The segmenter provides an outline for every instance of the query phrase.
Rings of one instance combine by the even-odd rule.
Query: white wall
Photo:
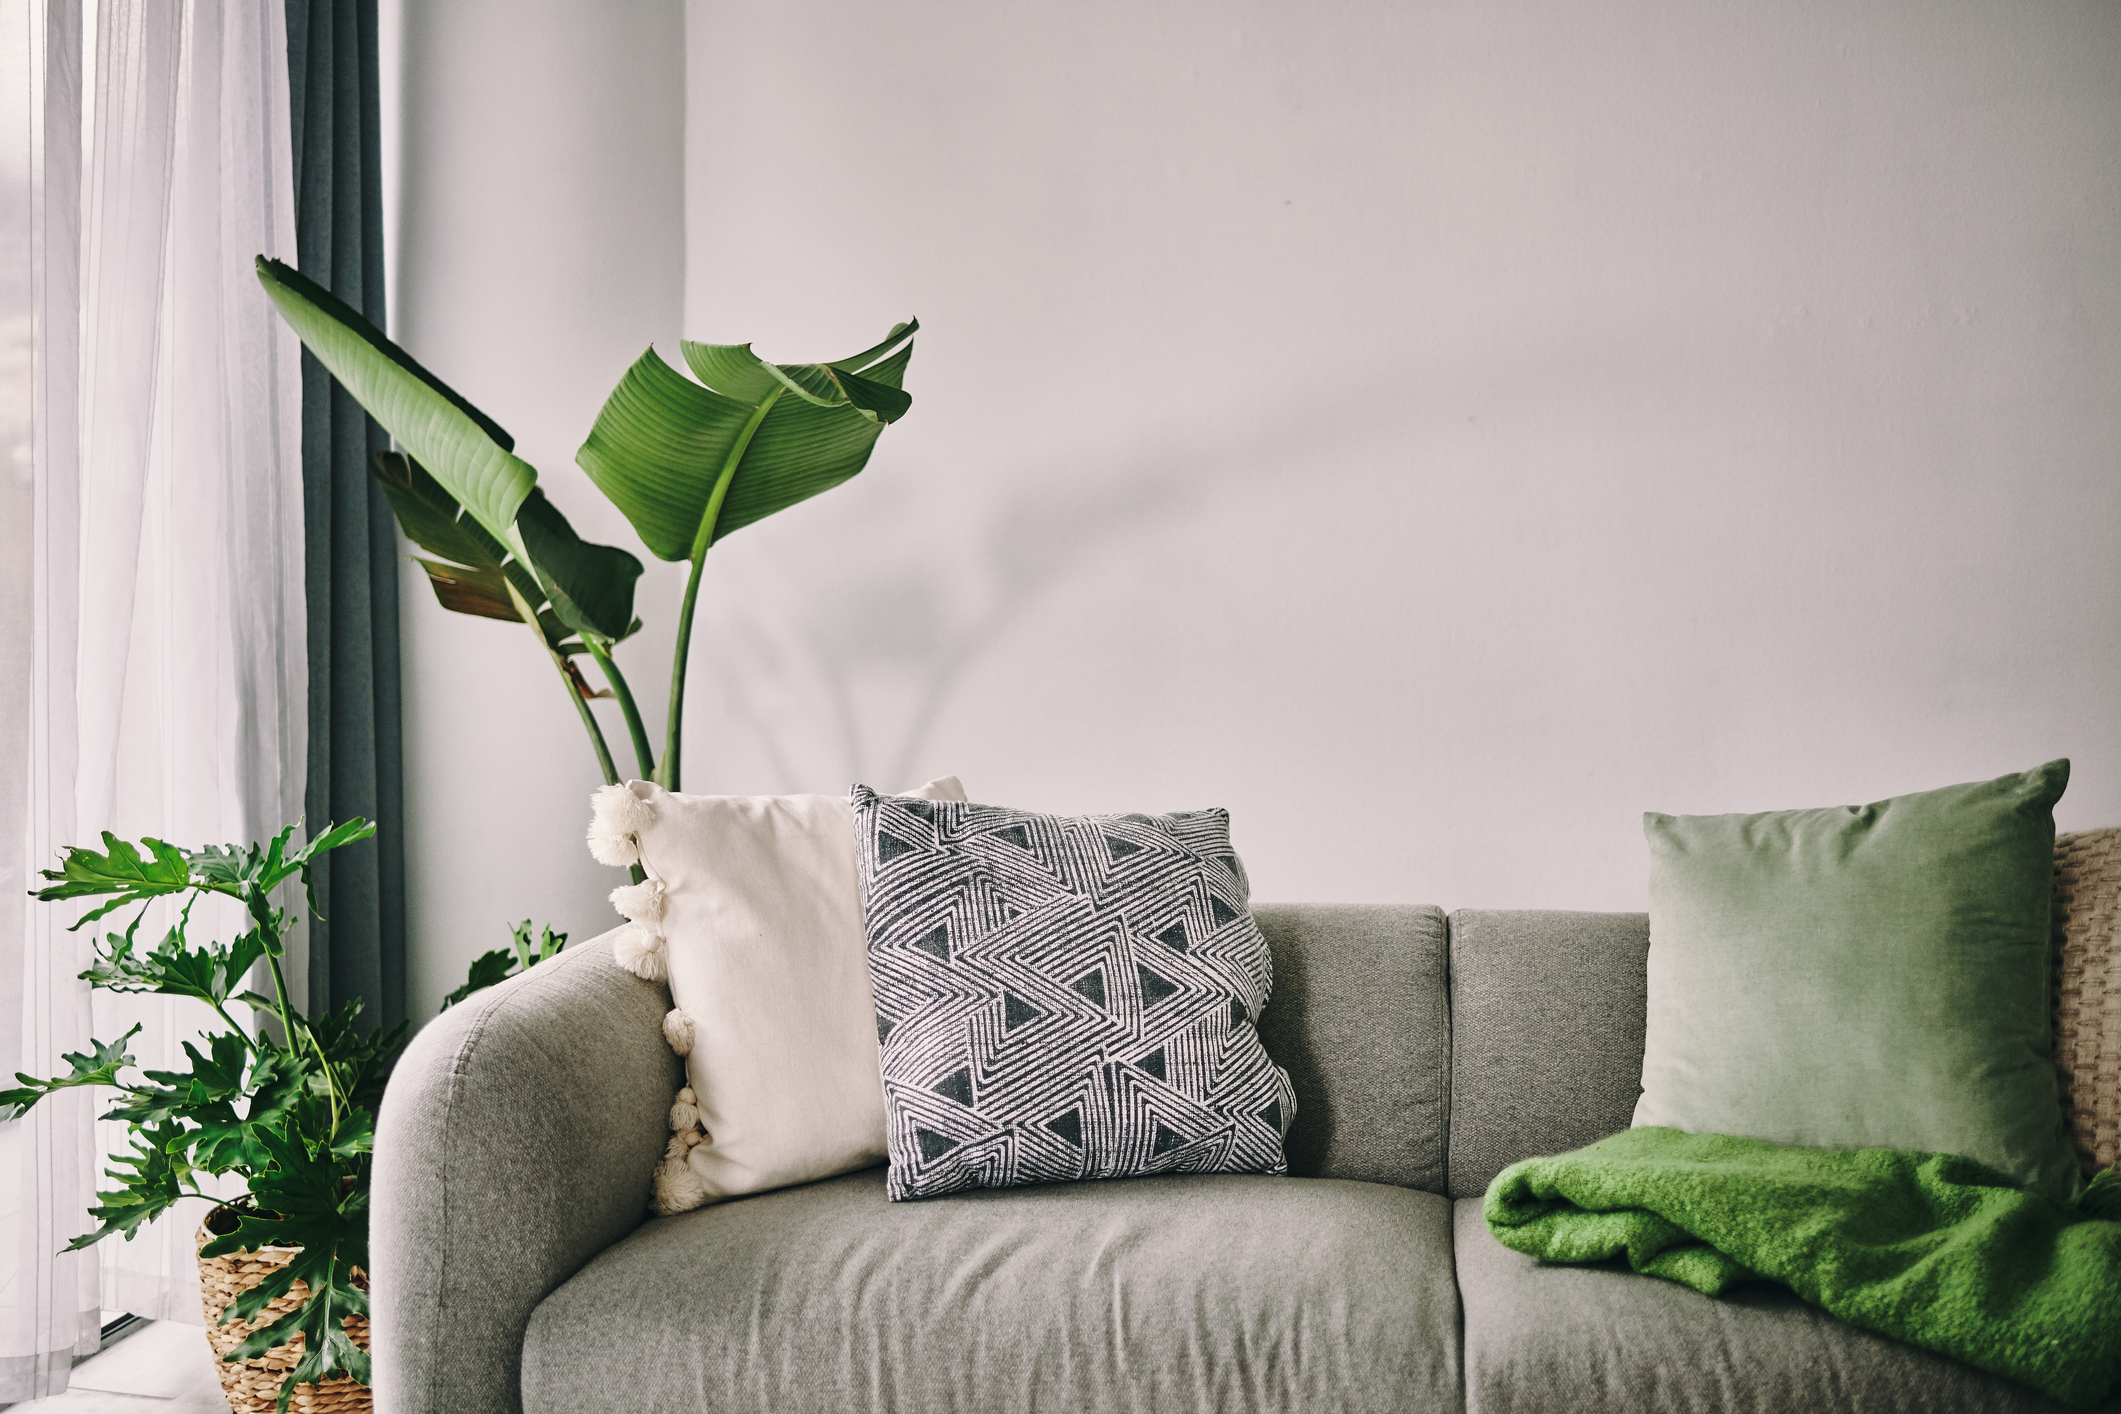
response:
[[[683,13],[677,0],[404,0],[392,49],[401,63],[397,190],[393,206],[396,337],[436,373],[504,425],[582,535],[609,543],[630,540],[630,528],[574,467],[572,457],[610,386],[651,340],[675,346],[682,298]],[[427,1017],[479,952],[507,944],[507,923],[528,916],[588,935],[611,915],[601,896],[613,883],[583,850],[587,795],[602,779],[547,657],[525,629],[441,612],[416,565],[401,576],[406,725],[411,1011]]]
[[[1353,5],[692,1],[684,18],[683,332],[792,360],[843,355],[918,312],[913,408],[858,481],[729,539],[710,559],[689,726],[688,788],[741,792],[899,785],[954,770],[978,798],[1068,811],[1229,805],[1260,897],[1628,909],[1643,906],[1642,810],[1733,811],[1866,800],[2074,757],[2063,828],[2120,823],[2121,405],[2121,10],[2107,3],[1359,3]],[[407,343],[513,428],[577,523],[619,537],[570,457],[625,359],[651,337],[674,355],[676,215],[667,9],[545,3],[423,6],[430,78],[407,71],[408,208],[399,290]],[[587,753],[529,644],[409,599],[418,998],[431,999],[509,916],[601,928],[603,876],[577,854]],[[642,595],[656,639],[628,647],[637,683],[660,678],[677,585],[665,572]]]

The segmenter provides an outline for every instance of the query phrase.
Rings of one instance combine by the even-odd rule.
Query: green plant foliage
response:
[[[546,926],[537,942],[532,942],[533,926],[531,919],[512,926],[513,948],[496,949],[483,954],[472,963],[467,983],[446,996],[442,1004],[444,1010],[476,992],[506,979],[556,955],[564,948],[568,935]]]
[[[291,826],[264,844],[184,850],[153,839],[134,844],[103,835],[104,851],[70,848],[36,897],[51,902],[104,897],[75,927],[132,902],[142,906],[128,927],[99,941],[83,978],[102,990],[189,997],[211,1006],[227,1026],[184,1045],[185,1069],[141,1070],[128,1048],[137,1026],[117,1040],[62,1057],[69,1071],[46,1079],[18,1073],[16,1087],[0,1090],[0,1120],[19,1115],[60,1090],[99,1085],[117,1093],[104,1117],[128,1124],[131,1144],[104,1173],[113,1182],[90,1211],[99,1226],[68,1244],[74,1251],[116,1234],[130,1240],[140,1227],[187,1198],[204,1197],[203,1179],[231,1173],[243,1179],[248,1193],[228,1206],[235,1225],[203,1249],[208,1256],[275,1245],[301,1249],[288,1265],[232,1302],[220,1318],[250,1320],[300,1280],[311,1293],[293,1312],[248,1336],[226,1359],[248,1359],[303,1335],[305,1353],[280,1388],[280,1409],[286,1410],[296,1385],[342,1376],[368,1382],[369,1359],[344,1333],[345,1319],[368,1310],[358,1273],[367,1263],[369,1180],[376,1111],[390,1064],[404,1045],[408,1028],[361,1029],[359,1000],[314,1021],[289,1004],[279,961],[293,917],[270,901],[275,889],[297,879],[307,891],[310,866],[324,853],[371,837],[373,825],[353,819],[297,846]],[[193,944],[186,935],[196,900],[211,893],[238,899],[254,926],[229,943]],[[146,909],[158,897],[184,895],[177,923],[150,949],[137,937]],[[232,1005],[265,1014],[277,1027],[237,1024]],[[262,963],[275,995],[248,990],[248,979]]]
[[[641,627],[632,607],[641,562],[622,549],[583,542],[537,487],[537,471],[515,456],[509,434],[343,303],[285,264],[259,256],[256,271],[269,296],[303,343],[404,450],[375,457],[371,470],[407,537],[435,558],[419,558],[441,605],[451,611],[532,626],[564,678],[608,784],[620,779],[591,700],[615,697],[643,777],[677,790],[684,691],[691,629],[704,555],[722,537],[845,481],[863,469],[883,428],[911,410],[903,385],[918,321],[896,325],[883,341],[849,358],[813,364],[768,364],[746,344],[682,343],[695,383],[650,349],[628,370],[599,413],[576,461],[627,518],[653,555],[693,566],[680,607],[662,761],[658,764],[632,693],[610,650]],[[609,691],[593,691],[572,657],[586,654],[607,679]]]
[[[602,492],[625,514],[652,554],[669,561],[695,559],[720,538],[845,481],[861,471],[883,427],[910,409],[910,399],[900,388],[918,322],[897,325],[883,343],[841,364],[773,365],[758,358],[747,345],[682,344],[682,352],[699,383],[687,379],[650,348],[628,371],[602,409],[576,460]],[[850,362],[869,369],[866,377],[841,366]]]
[[[533,606],[538,628],[550,648],[561,648],[569,636],[566,628],[548,608],[536,608],[545,597],[536,577],[474,519],[461,515],[462,507],[424,467],[401,452],[380,452],[371,457],[370,472],[409,539],[441,560],[419,559],[443,607],[453,611],[521,623],[518,599]]]
[[[312,354],[406,451],[427,467],[490,535],[513,548],[515,514],[536,483],[536,470],[512,454],[513,441],[504,430],[435,377],[344,303],[288,265],[260,256],[256,273],[272,302]]]

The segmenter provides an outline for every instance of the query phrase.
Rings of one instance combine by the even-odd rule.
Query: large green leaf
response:
[[[722,507],[715,529],[715,540],[842,483],[863,469],[883,426],[848,408],[825,408],[785,398],[775,405],[756,433]]]
[[[509,544],[518,509],[535,485],[536,470],[514,455],[507,434],[329,292],[285,264],[259,256],[256,269],[262,286],[299,338],[341,385],[495,537]]]
[[[285,1410],[294,1386],[342,1373],[364,1383],[369,1379],[368,1358],[344,1334],[345,1319],[368,1312],[367,1294],[356,1282],[354,1272],[368,1266],[368,1191],[352,1158],[329,1148],[312,1148],[301,1139],[260,1132],[260,1140],[273,1165],[249,1178],[251,1208],[238,1208],[235,1230],[204,1245],[200,1255],[209,1257],[276,1246],[299,1248],[288,1263],[236,1297],[220,1314],[220,1320],[255,1320],[273,1300],[287,1294],[298,1280],[307,1285],[309,1297],[288,1314],[252,1333],[223,1359],[249,1359],[285,1344],[298,1332],[304,1337],[305,1353],[283,1382],[280,1409]],[[353,1116],[355,1133],[371,1134],[372,1116]]]
[[[535,607],[546,597],[540,584],[504,544],[486,531],[421,464],[403,453],[386,451],[372,455],[369,470],[409,540],[443,558],[442,562],[414,557],[425,569],[440,605],[450,611],[514,622],[523,621],[509,586]],[[556,647],[567,636],[565,628],[549,611],[539,613],[539,624],[549,646]]]
[[[519,511],[518,530],[554,614],[576,633],[595,634],[614,642],[627,637],[632,628],[635,584],[644,569],[640,561],[625,550],[583,541],[541,491],[533,491]]]
[[[903,379],[912,355],[912,346],[908,344],[893,355],[861,370],[861,376],[873,382],[896,388],[902,387]]]
[[[20,1087],[0,1090],[0,1121],[11,1119],[27,1111],[43,1098],[59,1090],[84,1086],[115,1086],[119,1071],[135,1064],[126,1043],[143,1028],[137,1023],[114,1043],[92,1042],[92,1053],[61,1053],[71,1068],[68,1075],[47,1080],[18,1072],[15,1078],[22,1083]]]
[[[717,345],[681,340],[681,353],[696,377],[707,387],[749,407],[754,407],[781,386],[781,381],[766,363],[753,352],[751,345]]]
[[[310,864],[327,852],[375,836],[376,826],[358,816],[329,827],[323,833],[289,850],[297,825],[286,826],[265,844],[210,846],[184,853],[194,876],[201,885],[240,898],[266,895],[292,876],[305,875]]]
[[[875,379],[876,373],[872,366],[881,362],[886,354],[903,343],[907,346],[901,353],[910,354],[910,340],[919,328],[918,319],[895,325],[884,340],[866,350],[845,359],[833,361],[830,366],[835,369],[860,373]]]
[[[152,950],[139,953],[134,947],[138,918],[125,934],[109,934],[97,948],[89,968],[79,975],[93,986],[121,993],[151,993],[191,997],[219,1007],[242,986],[252,966],[266,953],[259,930],[247,931],[229,945],[188,946],[182,927],[172,927]]]
[[[99,854],[82,846],[69,847],[63,856],[61,870],[40,870],[41,878],[54,882],[34,893],[41,902],[102,895],[116,895],[109,901],[70,925],[71,931],[128,904],[186,890],[191,885],[190,867],[183,852],[165,842],[149,838],[143,840],[151,855],[143,859],[138,846],[105,832],[102,836],[107,853]]]
[[[162,1214],[183,1198],[195,1195],[190,1180],[192,1168],[185,1154],[185,1135],[179,1125],[171,1123],[133,1129],[131,1152],[111,1155],[115,1167],[104,1170],[105,1176],[119,1180],[120,1187],[96,1194],[101,1201],[88,1210],[100,1225],[93,1232],[74,1237],[63,1250],[78,1251],[114,1234],[122,1234],[129,1242],[141,1226]]]
[[[535,608],[547,645],[559,650],[571,632],[591,631],[616,642],[633,631],[633,591],[643,566],[625,550],[582,541],[539,489],[533,489],[519,510],[517,524],[535,573],[461,508],[443,485],[417,461],[399,452],[376,452],[369,469],[409,539],[443,559],[415,558],[427,572],[439,604],[450,611],[520,623],[521,615],[509,587]]]
[[[667,561],[689,560],[700,522],[717,477],[756,408],[686,380],[651,348],[628,370],[603,407],[576,459],[594,483],[626,515],[650,552]]]
[[[506,948],[492,950],[475,959],[471,965],[467,982],[444,998],[440,1009],[446,1009],[473,994],[515,975],[518,969],[525,970],[556,955],[564,948],[568,935],[546,925],[539,940],[533,944],[533,924],[528,918],[513,926],[513,952]]]
[[[772,370],[789,388],[807,401],[822,407],[850,406],[871,420],[886,423],[896,420],[911,408],[911,397],[899,389],[869,380],[855,373],[836,370],[831,365],[809,365],[773,366]]]
[[[507,546],[462,512],[462,506],[424,466],[402,452],[383,451],[370,457],[369,471],[391,507],[401,528],[413,543],[445,560],[469,567],[500,570],[513,558]],[[537,586],[529,573],[516,566],[516,584],[533,597]]]
[[[688,380],[651,348],[630,368],[603,408],[577,459],[596,485],[625,513],[652,553],[665,560],[684,560],[714,540],[847,480],[863,468],[883,426],[902,414],[911,403],[900,389],[916,323],[907,323],[871,350],[834,364],[774,365],[764,363],[745,345],[684,344],[686,360],[705,385]],[[724,471],[732,471],[711,527],[705,525]]]
[[[874,380],[858,370],[873,356],[909,337],[918,322],[896,326],[890,339],[858,356],[828,364],[770,364],[759,358],[748,345],[715,345],[684,341],[681,346],[686,362],[704,385],[732,399],[755,407],[779,387],[817,405],[828,407],[851,406],[872,420],[890,423],[910,409],[911,399],[895,384]]]

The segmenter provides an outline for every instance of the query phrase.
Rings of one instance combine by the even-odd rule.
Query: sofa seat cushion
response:
[[[534,1313],[524,1346],[523,1405],[530,1414],[570,1411],[821,1411],[1111,1411],[1456,1410],[1462,1406],[1448,1199],[1419,1191],[1347,1181],[1261,1176],[1174,1176],[960,1193],[916,1203],[888,1203],[879,1169],[650,1221],[553,1292]]]
[[[1470,1414],[1636,1414],[1904,1414],[2063,1414],[2069,1407],[2025,1387],[1932,1353],[1844,1324],[1771,1283],[1745,1284],[1715,1299],[1678,1284],[1612,1267],[1549,1266],[1500,1245],[1488,1232],[1477,1197],[1456,1203],[1454,1250],[1463,1305],[1466,1406]],[[2101,1414],[2121,1412],[2118,1398],[2101,1407]]]

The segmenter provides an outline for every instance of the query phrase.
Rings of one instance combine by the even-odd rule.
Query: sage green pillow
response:
[[[1651,857],[1647,1035],[1641,1094],[1633,1122],[1827,1148],[1887,1147],[1963,1154],[2058,1198],[2075,1194],[2079,1168],[2065,1135],[2051,1053],[2049,978],[2054,805],[2068,783],[2067,759],[2028,772],[1852,807],[1716,816],[1645,815]]]

